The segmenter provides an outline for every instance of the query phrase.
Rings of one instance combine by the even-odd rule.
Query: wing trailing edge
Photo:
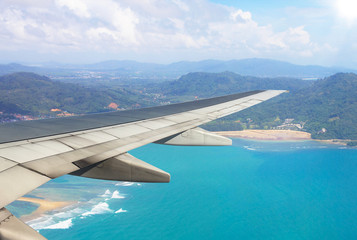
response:
[[[71,173],[71,175],[81,176],[83,177],[99,179],[108,180],[122,181],[141,182],[145,182],[166,183],[170,181],[170,174],[141,160],[136,158],[128,153],[125,153],[96,164],[87,167]]]
[[[0,239],[3,240],[45,240],[47,239],[30,227],[17,218],[10,212],[5,208],[0,209]]]
[[[193,128],[195,129],[190,129],[181,133],[162,139],[154,143],[170,145],[193,146],[225,146],[232,145],[232,140],[228,138],[212,133],[201,128]]]

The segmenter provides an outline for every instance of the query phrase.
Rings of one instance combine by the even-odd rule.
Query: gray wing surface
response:
[[[0,239],[45,239],[45,238],[13,216],[5,207],[12,202],[50,180],[66,174],[71,174],[86,177],[122,181],[151,182],[170,182],[169,174],[128,154],[128,151],[153,142],[162,144],[181,145],[231,145],[231,140],[211,133],[197,127],[208,122],[242,110],[274,97],[285,91],[279,90],[266,90],[264,91],[255,91],[190,102],[135,110],[88,115],[77,117],[21,122],[7,124],[0,126]]]

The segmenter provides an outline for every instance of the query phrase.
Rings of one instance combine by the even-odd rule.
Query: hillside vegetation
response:
[[[152,90],[162,93],[169,96],[197,96],[200,98],[204,98],[247,91],[261,89],[282,89],[294,91],[312,85],[314,81],[308,81],[292,78],[261,78],[249,76],[243,76],[232,72],[214,73],[203,73],[190,73],[183,76],[179,79],[175,81],[165,82],[157,85]]]
[[[2,76],[0,78],[0,111],[7,113],[26,113],[34,115],[37,114],[50,114],[52,109],[59,109],[78,114],[82,113],[108,111],[107,106],[113,102],[119,105],[119,108],[131,108],[137,104],[138,96],[128,91],[122,89],[110,90],[111,89],[100,90],[92,88],[88,88],[75,84],[55,82],[44,76],[26,72],[21,72]]]
[[[300,130],[312,133],[312,138],[325,139],[357,139],[357,75],[350,73],[341,73],[316,81],[307,81],[289,78],[260,78],[240,75],[228,72],[222,73],[192,73],[182,76],[179,80],[157,84],[153,86],[146,86],[146,95],[135,93],[124,89],[94,88],[85,87],[75,84],[55,82],[46,77],[31,73],[16,73],[0,77],[0,111],[3,117],[7,114],[14,113],[51,116],[51,109],[56,108],[76,114],[95,112],[108,111],[108,105],[115,102],[121,109],[141,107],[156,104],[162,104],[169,101],[173,102],[197,98],[203,98],[260,89],[285,89],[290,91],[264,103],[205,125],[204,127],[210,130],[272,129],[276,128]],[[147,96],[154,97],[149,102]]]
[[[327,78],[316,81],[310,86],[302,88],[280,96],[251,108],[225,118],[219,121],[223,122],[239,122],[240,127],[237,129],[246,128],[253,128],[268,129],[283,125],[286,119],[293,119],[291,124],[299,124],[304,127],[302,130],[312,133],[312,138],[323,139],[357,139],[357,75],[350,73],[339,73]],[[211,128],[217,126],[217,122],[212,124]]]

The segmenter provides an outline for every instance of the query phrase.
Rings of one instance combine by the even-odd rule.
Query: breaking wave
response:
[[[103,195],[100,195],[100,197],[104,197],[105,198],[110,197],[111,193],[112,194],[110,190],[108,188]]]
[[[119,190],[113,190],[107,189],[104,194],[100,195],[96,195],[99,197],[94,198],[78,203],[68,206],[59,210],[55,210],[45,214],[35,219],[28,221],[26,223],[36,230],[51,229],[67,229],[73,226],[73,221],[86,218],[90,216],[102,214],[114,214],[127,212],[128,211],[121,208],[116,211],[111,209],[108,201],[112,199],[124,199],[125,195],[120,193]],[[125,183],[124,187],[125,186],[130,186],[134,183]]]
[[[114,211],[110,209],[108,204],[105,202],[101,202],[99,203],[92,208],[91,210],[86,212],[81,215],[83,216],[87,216],[101,214],[110,213]]]
[[[26,223],[36,230],[49,229],[65,229],[70,228],[73,224],[72,220],[77,217],[82,218],[93,215],[109,213],[113,213],[114,211],[108,207],[110,206],[105,202],[100,202],[93,206],[90,211],[86,210],[86,207],[89,207],[87,203],[93,203],[93,199],[82,206],[80,208],[76,203],[75,208],[65,208],[60,211],[62,212],[54,213],[50,215],[44,215],[38,218],[29,221]]]
[[[50,226],[56,224],[56,223],[53,219],[53,217],[48,216],[44,216],[27,222],[28,225],[36,230],[39,230],[44,229],[48,226]]]
[[[244,146],[245,149],[252,151],[256,151],[257,149],[247,146]]]
[[[114,199],[122,199],[126,197],[122,195],[120,195],[118,190],[115,190],[112,195],[111,198]]]
[[[45,227],[44,229],[66,229],[70,228],[73,224],[72,222],[72,218],[62,221],[59,222],[55,224]]]
[[[118,213],[123,213],[128,211],[121,208],[119,210],[115,211],[116,215]]]
[[[116,186],[132,186],[136,183],[130,182],[120,182],[116,184],[114,185]]]

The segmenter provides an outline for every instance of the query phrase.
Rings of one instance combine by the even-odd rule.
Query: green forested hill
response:
[[[325,139],[331,139],[335,138],[342,139],[353,139],[357,140],[357,75],[350,73],[339,73],[327,78],[320,80],[314,82],[312,86],[303,88],[296,91],[281,95],[276,98],[258,105],[254,107],[228,117],[223,121],[241,121],[245,127],[258,128],[269,128],[281,125],[285,119],[294,119],[293,123],[305,123],[303,130],[312,133],[312,138]]]
[[[138,96],[122,89],[110,90],[107,89],[103,90],[91,88],[86,88],[76,84],[63,83],[53,81],[46,77],[32,73],[22,72],[1,76],[0,79],[0,111],[7,113],[19,113],[42,114],[48,114],[52,108],[56,108],[73,113],[80,113],[105,111],[107,107],[112,101],[119,105],[119,108],[126,108],[134,106],[137,102]]]
[[[226,72],[222,73],[190,73],[183,76],[179,79],[175,81],[161,83],[156,86],[156,91],[171,96],[198,96],[201,98],[210,97],[227,94],[259,89],[283,89],[295,91],[295,90],[312,85],[313,81],[308,81],[292,78],[261,78],[249,76],[242,76],[238,74],[230,72]]]
[[[269,101],[212,123],[205,127],[214,130],[239,130],[245,128],[262,128],[269,129],[283,126],[287,119],[293,124],[302,126],[302,130],[312,133],[313,138],[326,139],[336,138],[341,139],[357,139],[357,75],[350,73],[340,73],[324,79],[315,81],[305,81],[296,79],[282,78],[269,79],[265,78],[246,77],[227,72],[218,74],[212,73],[196,73],[188,74],[176,81],[156,85],[149,90],[164,93],[170,100],[182,95],[188,97],[197,96],[201,98],[259,89],[284,89],[291,90],[290,93],[283,94]],[[30,73],[15,73],[0,77],[0,112],[9,113],[32,114],[49,114],[52,108],[56,108],[73,113],[82,113],[106,111],[108,105],[112,102],[118,104],[120,108],[130,108],[140,102],[142,107],[146,105],[143,97],[122,89],[93,89],[74,84],[55,82],[46,77]]]
[[[357,75],[352,73],[339,73],[323,79],[314,81],[307,81],[289,78],[260,78],[247,76],[243,76],[229,72],[222,73],[191,73],[183,76],[179,79],[175,81],[162,83],[155,86],[157,92],[161,92],[175,100],[175,98],[182,100],[185,95],[187,99],[197,95],[200,98],[210,97],[252,90],[267,89],[281,89],[290,90],[290,92],[246,110],[219,120],[210,123],[204,126],[210,130],[240,130],[246,128],[268,129],[275,128],[291,129],[307,131],[311,133],[313,138],[324,139],[357,139]]]

